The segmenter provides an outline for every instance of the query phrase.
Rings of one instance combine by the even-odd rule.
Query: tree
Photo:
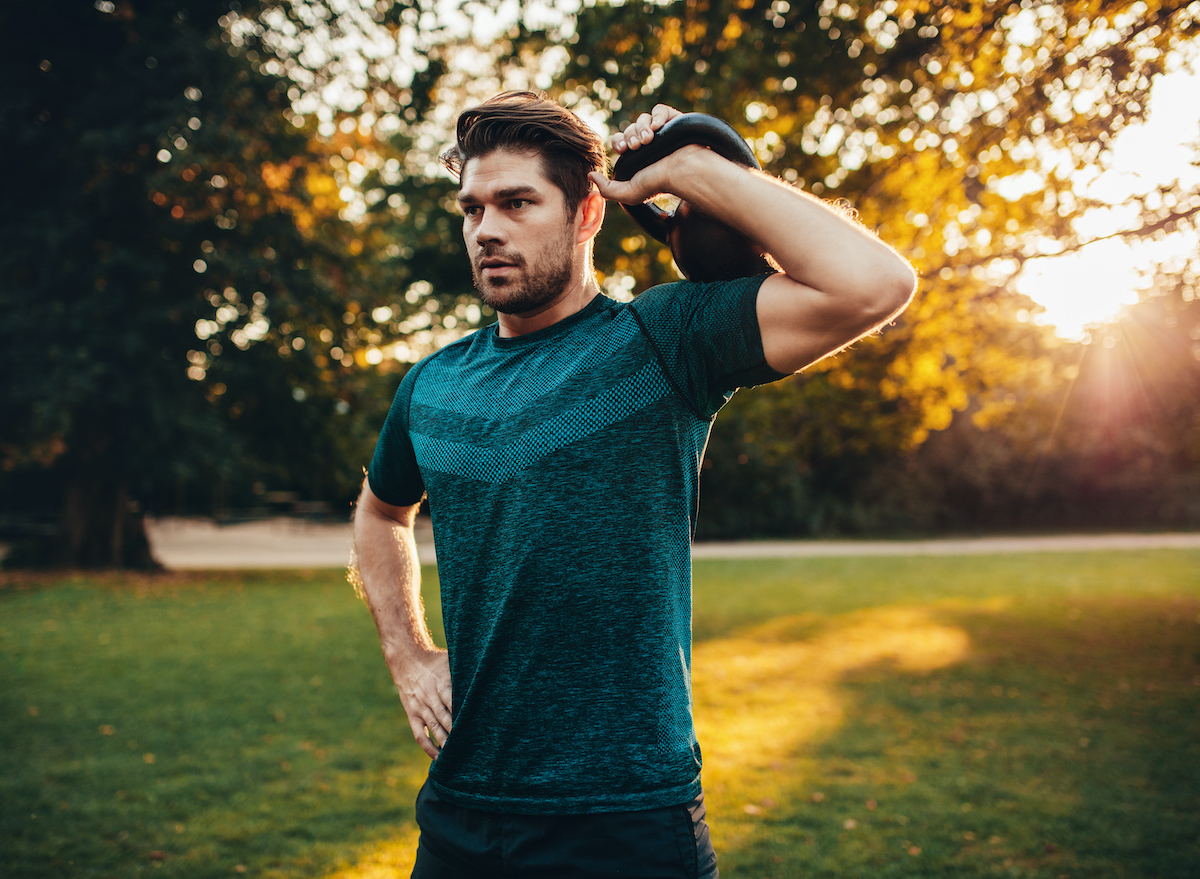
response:
[[[770,0],[680,0],[670,3],[599,4],[583,8],[565,28],[531,35],[531,51],[565,42],[571,49],[553,89],[568,104],[594,104],[620,119],[660,102],[721,115],[748,137],[766,168],[824,197],[849,199],[864,222],[916,263],[922,278],[920,295],[895,328],[809,370],[806,375],[735,399],[715,428],[706,472],[705,501],[715,512],[750,485],[787,484],[790,509],[808,499],[786,528],[794,531],[853,527],[854,514],[827,516],[838,498],[853,494],[870,474],[871,462],[912,449],[975,402],[975,416],[985,421],[1013,409],[1012,390],[1046,383],[1048,371],[1065,367],[1052,337],[1029,323],[1035,305],[1013,291],[1012,280],[1027,259],[1080,245],[1073,222],[1088,205],[1075,193],[1078,172],[1102,164],[1113,132],[1143,117],[1153,77],[1195,44],[1200,8],[1188,2],[1098,4],[1084,0],[931,3],[923,1],[793,3]],[[656,245],[616,227],[607,250],[615,264],[645,265]],[[1179,221],[1200,209],[1200,198],[1175,191],[1169,213]],[[761,446],[763,435],[783,428],[788,447]],[[747,482],[756,460],[758,482]]]
[[[6,377],[0,422],[5,512],[26,517],[40,512],[58,522],[57,534],[29,549],[25,561],[79,565],[152,565],[141,517],[148,504],[168,505],[201,492],[208,503],[253,496],[254,483],[345,500],[352,496],[396,378],[368,368],[382,302],[393,301],[381,241],[349,216],[344,177],[359,145],[350,125],[322,137],[323,120],[296,115],[291,104],[300,92],[253,17],[228,0],[181,0],[175,2],[16,0],[0,9],[5,49],[0,55],[0,116],[6,128],[1,157],[9,171],[0,256],[0,366]],[[421,109],[426,88],[391,82],[391,94]],[[300,4],[280,4],[301,16]]]
[[[1194,526],[1200,519],[1197,490],[1200,486],[1200,324],[1200,306],[1196,302],[1198,266],[1195,258],[1182,265],[1164,267],[1150,292],[1111,323],[1093,328],[1091,343],[1084,350],[1076,379],[1062,395],[1059,423],[1046,444],[1041,462],[1045,481],[1037,487],[1049,498],[1064,491],[1079,500],[1067,514],[1095,516],[1099,525],[1140,523],[1167,526]]]

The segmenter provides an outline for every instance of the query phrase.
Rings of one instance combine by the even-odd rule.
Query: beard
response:
[[[472,260],[472,272],[475,286],[484,304],[503,314],[521,314],[534,311],[552,302],[565,291],[572,278],[574,250],[569,233],[536,256],[531,266],[521,254],[505,252],[501,247],[487,247],[477,253]],[[490,279],[484,276],[480,263],[484,259],[500,259],[516,268],[510,275]]]

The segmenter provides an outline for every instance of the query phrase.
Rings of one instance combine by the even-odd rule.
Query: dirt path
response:
[[[349,524],[318,524],[289,519],[274,519],[224,526],[200,519],[161,519],[148,522],[150,539],[157,558],[171,570],[205,569],[343,567],[349,559],[351,533]],[[1200,548],[1200,533],[1165,533],[1157,534],[1111,534],[962,538],[903,541],[761,541],[700,543],[693,547],[693,558],[759,558],[873,555],[965,555],[1019,552],[1123,550],[1166,548]],[[422,563],[436,563],[428,518],[418,519],[418,548]]]

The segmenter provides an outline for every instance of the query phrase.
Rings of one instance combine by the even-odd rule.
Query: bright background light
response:
[[[1101,216],[1082,219],[1077,226],[1084,237],[1101,237],[1135,222],[1136,214],[1119,208],[1130,196],[1179,179],[1187,189],[1200,186],[1200,168],[1195,167],[1195,145],[1200,137],[1200,75],[1181,71],[1160,76],[1152,88],[1147,123],[1120,131],[1114,144],[1111,169],[1087,182],[1087,195],[1102,198],[1117,207]],[[1144,271],[1156,264],[1200,251],[1196,234],[1180,232],[1160,240],[1128,244],[1116,239],[1100,241],[1072,254],[1030,261],[1018,281],[1018,289],[1046,308],[1037,320],[1054,326],[1059,335],[1070,340],[1085,337],[1087,325],[1103,322],[1118,315],[1122,307],[1136,302]]]

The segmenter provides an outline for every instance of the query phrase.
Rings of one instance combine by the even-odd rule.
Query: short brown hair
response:
[[[458,117],[455,143],[440,156],[442,162],[457,178],[470,159],[484,156],[498,149],[529,150],[541,156],[545,176],[562,191],[568,214],[573,215],[591,187],[587,174],[593,170],[607,175],[607,159],[602,139],[572,112],[540,93],[524,91],[510,91],[498,95],[471,109],[465,111]]]

